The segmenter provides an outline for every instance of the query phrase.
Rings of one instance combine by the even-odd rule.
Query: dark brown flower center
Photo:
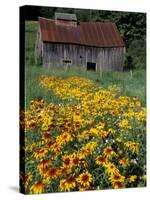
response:
[[[110,149],[106,149],[105,153],[106,151],[106,154],[109,154],[113,151]]]
[[[116,182],[115,184],[119,187],[117,188],[122,188],[123,186],[124,185],[120,182]]]
[[[115,175],[114,178],[115,180],[119,180],[120,178],[120,176],[119,175]]]
[[[101,157],[99,157],[98,160],[100,162],[105,162],[105,158]]]
[[[73,159],[73,163],[77,165],[79,162],[79,158],[77,157]]]
[[[71,177],[67,179],[67,183],[70,184],[74,182],[75,180],[75,178],[73,177]]]
[[[64,161],[65,164],[68,165],[70,164],[70,159],[68,158],[67,157]]]
[[[55,176],[57,171],[55,168],[53,168],[49,170],[49,176]]]
[[[87,175],[83,175],[82,177],[82,181],[85,182],[87,182],[89,180],[89,176]]]

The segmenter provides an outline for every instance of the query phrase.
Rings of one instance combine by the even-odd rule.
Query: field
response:
[[[40,66],[34,66],[34,45],[37,27],[37,23],[29,21],[26,25],[26,81],[25,104],[25,111],[21,111],[21,119],[25,116],[25,121],[21,120],[21,126],[25,131],[25,165],[26,173],[24,179],[24,174],[21,175],[22,183],[25,188],[26,193],[38,193],[72,191],[97,190],[101,189],[141,187],[146,186],[146,121],[145,70],[133,71],[133,78],[129,72],[104,72],[100,74],[79,69],[75,66],[69,70],[58,69],[48,70],[44,69]]]

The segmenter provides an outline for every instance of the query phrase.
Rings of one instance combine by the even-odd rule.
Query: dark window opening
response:
[[[96,71],[96,63],[88,62],[87,63],[87,70],[91,70]]]
[[[63,60],[63,63],[66,64],[71,64],[72,62],[72,60]]]

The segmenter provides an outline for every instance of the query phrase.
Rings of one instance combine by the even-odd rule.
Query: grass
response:
[[[38,29],[38,25],[37,22],[26,22],[25,27],[26,32],[25,36],[26,48],[26,93],[25,98],[26,106],[28,107],[30,101],[38,98],[42,98],[48,102],[52,102],[59,103],[59,99],[55,96],[53,92],[47,93],[45,89],[41,88],[41,87],[38,83],[38,77],[44,74],[58,76],[64,78],[71,76],[79,76],[87,78],[93,80],[97,83],[101,85],[105,88],[111,85],[116,85],[120,87],[121,89],[121,95],[134,96],[138,96],[143,103],[144,104],[146,104],[146,74],[145,70],[137,70],[133,71],[133,77],[131,78],[130,72],[103,72],[102,76],[98,73],[91,71],[86,71],[86,70],[75,67],[70,68],[67,72],[64,70],[59,68],[55,69],[55,68],[50,70],[46,69],[45,69],[41,66],[35,66],[34,63],[34,50],[36,37],[36,33]]]

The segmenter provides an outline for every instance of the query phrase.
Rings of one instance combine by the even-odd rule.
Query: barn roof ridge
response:
[[[50,19],[42,17],[39,17],[39,23],[41,31],[42,40],[45,42],[61,43],[74,44],[78,44],[87,46],[104,47],[124,47],[125,45],[117,27],[115,23],[113,22],[80,22],[79,25],[75,26],[66,26],[58,25],[55,23],[55,19]]]
[[[56,19],[70,20],[77,21],[77,19],[76,14],[72,13],[67,13],[55,12],[55,19],[58,20]]]
[[[117,24],[114,22],[108,21],[102,22],[104,21],[79,21],[80,25],[81,23],[84,24],[89,24],[87,23],[92,24],[96,24],[94,23],[99,24],[97,23],[102,24]],[[45,19],[46,20],[55,22],[55,19],[52,19],[44,17],[39,16],[38,19],[39,22],[39,19]]]

